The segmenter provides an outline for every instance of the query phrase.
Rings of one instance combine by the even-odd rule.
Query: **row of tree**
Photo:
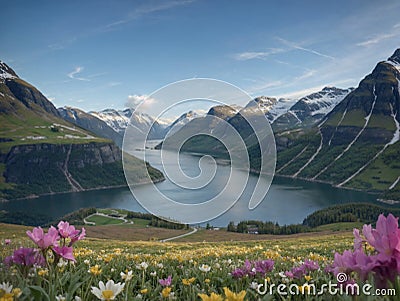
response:
[[[291,234],[309,232],[313,230],[313,228],[323,225],[344,222],[360,222],[373,224],[381,213],[387,216],[390,213],[396,216],[400,216],[400,208],[396,208],[376,205],[368,203],[353,203],[349,204],[342,204],[316,211],[305,218],[302,224],[281,225],[269,221],[265,222],[252,220],[244,221],[239,222],[236,226],[234,222],[230,222],[227,227],[227,231],[242,233],[265,234],[275,234],[279,235],[286,234]]]

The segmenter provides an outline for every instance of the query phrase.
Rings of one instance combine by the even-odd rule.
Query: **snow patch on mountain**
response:
[[[15,72],[2,61],[0,61],[0,82],[5,82],[6,79],[14,79],[19,77],[17,76],[16,76]]]

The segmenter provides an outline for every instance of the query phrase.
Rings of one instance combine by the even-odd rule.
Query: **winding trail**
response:
[[[88,216],[83,219],[84,223],[90,225],[96,225],[96,223],[94,222],[87,221],[87,219],[91,217],[96,215],[105,217],[115,219],[122,220],[124,224],[128,223],[133,224],[133,222],[132,221],[128,221],[126,218],[127,214],[119,216],[121,217],[111,216],[107,214],[101,213],[97,211],[97,212],[92,214]],[[118,211],[114,210],[112,210],[115,214],[119,214]]]
[[[173,237],[161,240],[159,241],[162,242],[166,242],[174,240],[188,236],[193,234],[197,232],[199,230],[196,228],[192,228],[193,230],[191,232],[183,234]]]

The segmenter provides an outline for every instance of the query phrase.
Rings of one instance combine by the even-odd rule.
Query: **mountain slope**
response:
[[[326,115],[353,90],[352,88],[348,89],[341,89],[334,87],[325,87],[320,91],[304,97],[299,100],[285,113],[275,119],[272,125],[274,131],[279,131],[286,130],[298,127],[303,127],[312,126],[319,122]]]
[[[76,108],[66,107],[58,108],[58,111],[61,117],[65,120],[94,133],[99,136],[111,140],[120,147],[122,146],[123,136],[124,130],[117,131],[104,121],[100,119],[94,114],[90,114]]]
[[[122,110],[106,109],[102,111],[98,112],[93,111],[88,113],[103,121],[116,132],[123,137],[125,130],[129,123],[134,126],[141,130],[147,131],[147,129],[151,127],[149,134],[149,139],[160,139],[164,137],[165,133],[165,126],[154,120],[154,118],[144,113],[138,112],[130,108]]]
[[[315,127],[307,133],[301,132],[291,132],[278,136],[290,140],[290,146],[286,147],[278,156],[278,163],[277,170],[279,174],[327,182],[342,187],[354,188],[385,193],[384,197],[400,199],[400,189],[399,185],[400,167],[396,162],[400,154],[399,134],[400,108],[400,73],[399,69],[400,51],[396,50],[395,54],[386,61],[378,63],[374,70],[362,80],[357,88],[349,94],[324,118],[319,127]],[[299,133],[303,134],[301,138]]]
[[[109,140],[97,136],[62,119],[53,104],[37,89],[17,76],[13,70],[3,62],[0,63],[0,198],[11,199],[50,193],[77,191],[120,185],[126,185],[121,162],[121,151]],[[137,184],[145,181],[147,172],[138,169],[137,178]],[[154,180],[162,179],[162,173],[149,167]],[[141,160],[134,158],[132,162],[133,169],[136,162],[139,167]]]

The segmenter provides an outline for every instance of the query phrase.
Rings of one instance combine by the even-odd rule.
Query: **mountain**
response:
[[[304,97],[299,100],[284,113],[279,116],[273,121],[272,126],[275,132],[299,127],[305,127],[315,125],[352,91],[354,88],[345,89],[341,89],[334,87],[325,87],[320,91]]]
[[[257,110],[263,111],[268,120],[272,123],[278,118],[282,115],[286,113],[295,102],[295,99],[283,98],[279,99],[265,96],[255,97],[254,101],[249,102],[245,107],[244,110],[250,110],[257,106]]]
[[[165,134],[165,125],[157,121],[152,117],[147,114],[135,111],[134,109],[129,108],[122,110],[108,109],[98,112],[93,111],[88,113],[103,121],[116,132],[123,137],[126,128],[130,121],[132,126],[134,126],[141,130],[146,131],[151,127],[149,134],[149,139],[162,139]]]
[[[319,124],[308,131],[301,130],[288,132],[277,135],[276,139],[281,151],[278,155],[277,173],[283,175],[330,183],[340,187],[352,188],[381,193],[383,198],[400,200],[400,166],[397,162],[400,155],[400,145],[399,141],[400,133],[400,49],[397,49],[389,59],[378,63],[371,73],[361,80],[358,87],[348,94]]]
[[[126,185],[122,167],[121,152],[112,141],[99,137],[92,133],[62,119],[60,113],[48,99],[35,87],[18,77],[16,73],[0,60],[0,199],[11,199],[29,197],[45,194],[63,192],[78,191],[108,187]],[[136,183],[143,183],[147,179],[145,170],[137,169]],[[152,168],[148,167],[153,180],[163,179],[162,173]],[[140,165],[140,160],[132,157],[132,169]]]
[[[87,113],[79,109],[66,106],[62,108],[58,108],[58,112],[63,119],[80,127],[92,132],[101,137],[103,137],[111,140],[120,147],[122,146],[123,136],[123,131],[117,131],[104,121],[95,116],[97,115]]]

